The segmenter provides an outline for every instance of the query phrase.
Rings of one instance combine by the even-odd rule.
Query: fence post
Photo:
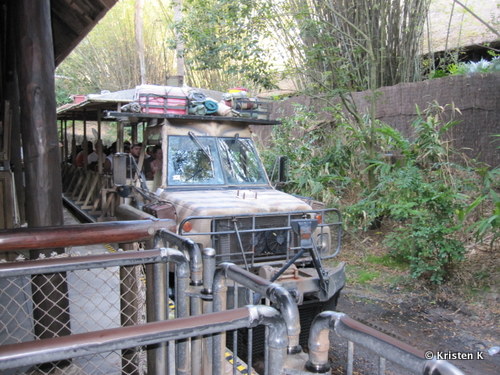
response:
[[[203,301],[203,313],[205,314],[213,312],[213,300],[209,299],[214,297],[212,291],[213,282],[216,266],[216,259],[215,261],[216,251],[212,248],[205,248],[202,253],[203,267],[203,287],[202,294],[206,297]],[[203,368],[212,371],[213,365],[213,342],[212,337],[206,336],[203,340]]]
[[[137,297],[139,294],[139,283],[138,266],[123,266],[119,268],[120,278],[120,316],[121,326],[130,326],[139,324],[139,302]],[[127,375],[135,373],[137,371],[139,363],[138,352],[133,348],[132,348],[122,350],[122,373]],[[135,250],[136,244],[132,243],[133,244],[120,244],[120,247],[124,250]]]

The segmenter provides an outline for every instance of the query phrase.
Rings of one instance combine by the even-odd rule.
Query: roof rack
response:
[[[245,123],[251,125],[278,125],[282,123],[277,120],[271,120],[242,117],[212,116],[214,115],[201,116],[195,115],[182,115],[166,113],[159,114],[126,112],[110,111],[104,111],[104,118],[108,120],[117,119],[128,119],[132,122],[137,122],[146,121],[150,119],[186,120],[205,121],[221,121]]]

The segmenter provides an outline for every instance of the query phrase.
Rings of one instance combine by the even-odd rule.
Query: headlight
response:
[[[324,227],[322,232],[319,233],[316,238],[316,243],[319,255],[322,256],[326,256],[331,255],[331,241],[330,232],[328,227]]]

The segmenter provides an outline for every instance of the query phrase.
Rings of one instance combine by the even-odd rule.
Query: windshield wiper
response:
[[[213,159],[209,152],[202,144],[196,135],[191,131],[189,131],[188,134],[190,138],[203,152],[208,158],[209,159],[211,163],[213,163]]]
[[[239,134],[238,132],[234,137],[233,139],[238,142],[238,144],[244,148],[249,154],[253,154],[254,152],[247,144],[240,139]]]

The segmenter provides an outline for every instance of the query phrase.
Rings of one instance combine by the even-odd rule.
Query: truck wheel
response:
[[[312,322],[316,316],[320,313],[324,311],[336,311],[338,300],[340,295],[340,291],[339,291],[326,301],[320,301],[316,300],[304,301],[304,304],[300,305],[299,308],[300,317],[301,331],[299,339],[299,343],[304,349],[308,347],[308,342],[309,334]]]

